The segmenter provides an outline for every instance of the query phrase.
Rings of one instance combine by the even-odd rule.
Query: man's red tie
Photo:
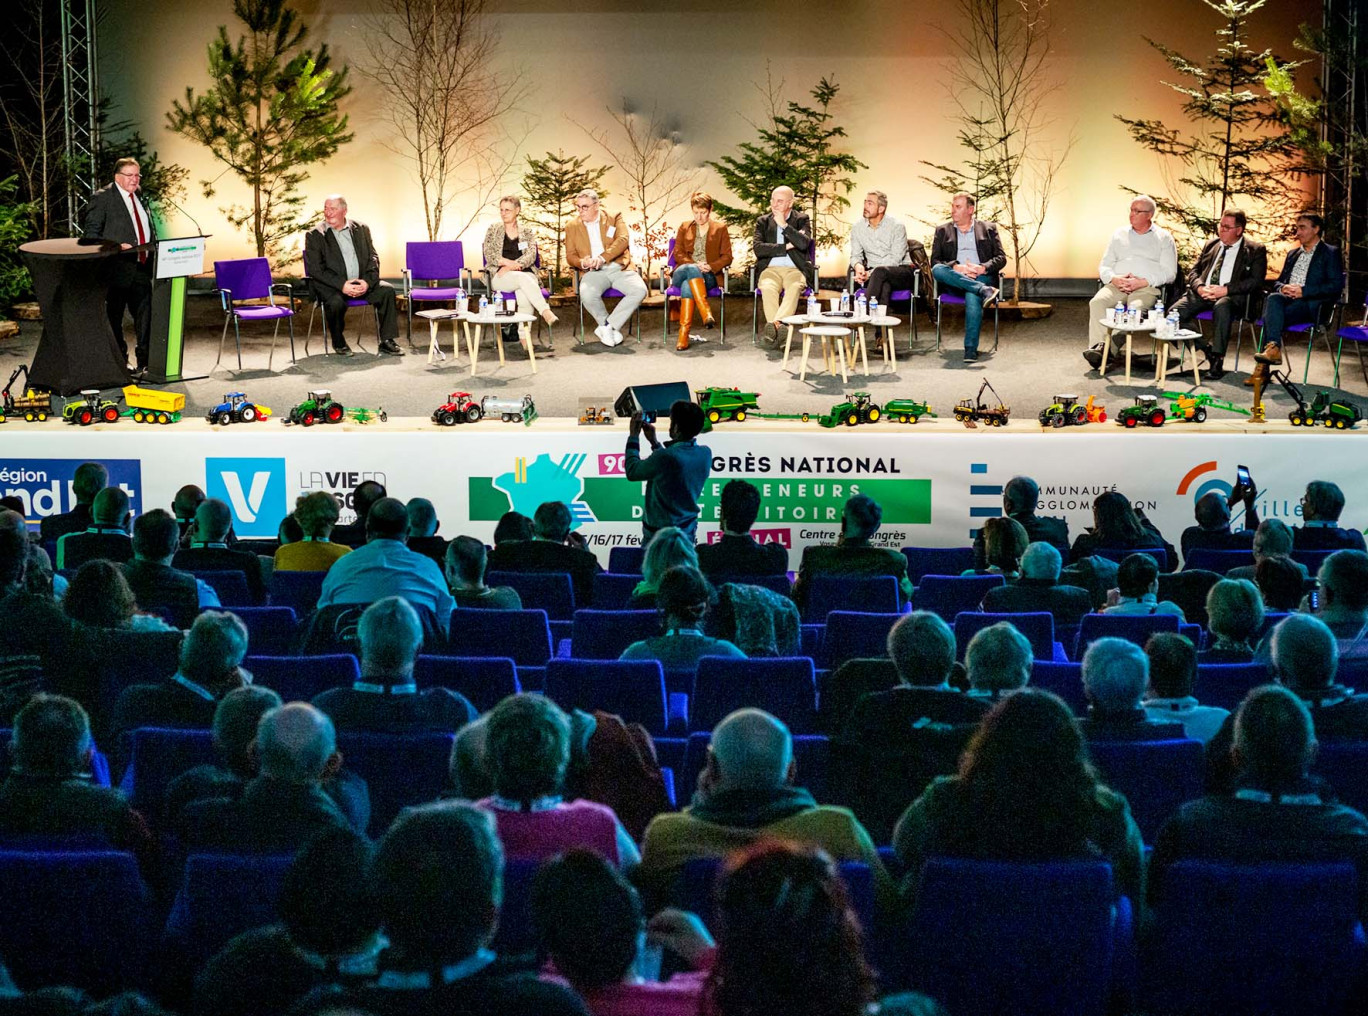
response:
[[[133,214],[137,235],[138,245],[141,247],[147,242],[142,223],[142,217],[136,195],[130,193],[130,198],[133,208]],[[140,264],[147,263],[147,253],[144,251],[138,254],[138,260]]]

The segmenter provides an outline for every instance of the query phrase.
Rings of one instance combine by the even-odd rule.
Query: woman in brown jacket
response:
[[[682,292],[677,350],[688,350],[695,305],[706,329],[715,327],[706,292],[718,286],[718,277],[733,261],[729,234],[725,224],[711,220],[713,197],[705,192],[699,191],[692,194],[690,202],[693,218],[679,227],[674,250],[676,266],[670,284]]]

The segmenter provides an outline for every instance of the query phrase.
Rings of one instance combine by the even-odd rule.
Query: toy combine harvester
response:
[[[126,418],[131,417],[135,423],[144,423],[166,425],[180,421],[185,407],[185,394],[162,391],[130,385],[123,388],[124,401],[127,408],[120,415]]]
[[[760,393],[742,392],[734,387],[709,387],[704,389],[695,390],[696,401],[703,410],[706,420],[709,425],[728,419],[739,422],[745,420],[748,414],[758,411],[758,398]]]
[[[1106,421],[1107,415],[1105,406],[1095,405],[1095,396],[1090,395],[1085,404],[1079,404],[1077,395],[1057,395],[1053,404],[1040,411],[1039,420],[1041,426],[1059,428],[1068,425],[1076,426],[1091,423],[1102,423]]]
[[[27,386],[19,397],[13,396],[11,390],[14,384],[22,375],[26,382],[28,377],[28,364],[20,364],[12,373],[4,388],[0,393],[0,422],[4,422],[8,417],[22,415],[27,422],[44,421],[53,414],[52,396],[49,392],[39,391]]]
[[[1198,423],[1204,422],[1208,414],[1208,409],[1221,409],[1249,416],[1251,411],[1225,400],[1219,399],[1210,393],[1195,393],[1163,392],[1162,397],[1171,400],[1168,412],[1169,417],[1175,420],[1183,420]]]
[[[955,420],[971,426],[980,420],[990,426],[1006,426],[1010,417],[1010,407],[1002,403],[1000,396],[985,377],[975,398],[962,400],[955,407],[954,414]],[[991,392],[993,397],[999,401],[997,406],[989,406],[983,400],[984,391]]]

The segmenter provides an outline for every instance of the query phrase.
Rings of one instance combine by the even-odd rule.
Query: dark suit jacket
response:
[[[1024,613],[1046,611],[1054,617],[1057,639],[1060,627],[1076,626],[1092,609],[1092,599],[1088,590],[1075,586],[1058,584],[1037,579],[1021,578],[1014,584],[995,587],[987,591],[982,602],[983,610],[992,613]]]
[[[1335,527],[1301,526],[1293,528],[1294,550],[1333,550],[1350,549],[1362,551],[1366,548],[1364,535],[1360,530]]]
[[[1185,560],[1192,550],[1202,549],[1219,551],[1230,550],[1252,550],[1254,529],[1231,530],[1228,526],[1221,530],[1205,530],[1198,526],[1191,526],[1184,530],[1180,539],[1180,546]]]
[[[62,780],[48,776],[11,773],[0,787],[0,835],[50,837],[99,837],[115,848],[133,852],[146,878],[154,876],[159,853],[156,842],[143,819],[115,789],[96,786],[77,778]]]
[[[898,580],[901,600],[910,598],[912,587],[907,575],[907,559],[900,551],[863,544],[848,544],[841,546],[809,546],[804,551],[792,592],[793,598],[800,608],[805,606],[812,579],[818,575],[852,578],[889,575]]]
[[[182,629],[190,628],[199,612],[199,592],[195,577],[187,572],[154,561],[134,560],[123,563],[122,569],[140,609],[147,611],[168,611],[173,625]]]
[[[960,691],[900,685],[890,690],[865,695],[856,704],[845,724],[842,735],[844,740],[861,744],[870,749],[896,750],[913,729],[926,723],[950,725],[977,724],[992,706],[988,700],[970,696]]]
[[[788,549],[778,543],[759,544],[750,534],[742,535],[724,535],[717,543],[701,544],[696,548],[700,570],[707,576],[737,576],[782,574],[788,570]]]
[[[1339,248],[1330,245],[1322,240],[1314,249],[1311,255],[1312,260],[1308,271],[1301,298],[1316,304],[1326,301],[1334,301],[1338,299],[1344,284],[1342,255]],[[1286,258],[1278,280],[1279,285],[1290,282],[1292,272],[1298,260],[1305,255],[1301,248],[1297,247]]]
[[[193,768],[177,777],[167,786],[163,816],[165,828],[179,828],[185,808],[197,801],[225,798],[236,801],[241,798],[250,779],[245,779],[229,769],[218,764],[207,764]],[[362,778],[344,767],[335,777],[323,783],[323,790],[336,804],[354,829],[365,830],[369,825],[371,810],[368,785]]]
[[[813,241],[810,219],[806,213],[793,209],[790,213],[783,233],[784,243],[773,243],[776,227],[775,216],[769,211],[757,219],[753,239],[753,252],[756,259],[755,270],[757,276],[768,267],[772,259],[786,254],[805,275],[810,275],[812,270],[810,253]],[[786,250],[786,243],[794,244],[794,250]]]
[[[83,532],[92,525],[92,521],[89,504],[78,504],[69,512],[44,518],[40,521],[40,537],[45,542],[50,541],[54,542],[67,533]]]
[[[340,246],[326,223],[321,223],[306,234],[304,259],[306,275],[313,286],[340,292],[344,284],[350,280]],[[350,219],[346,228],[350,232],[356,252],[361,280],[367,283],[368,290],[374,290],[380,283],[379,258],[372,241],[369,227],[359,222]]]
[[[996,277],[1006,267],[1007,259],[999,238],[997,224],[975,219],[973,226],[979,261],[987,270],[987,276]],[[931,259],[932,265],[943,264],[952,264],[957,260],[958,252],[957,228],[951,220],[940,225],[935,229]]]
[[[173,559],[173,567],[187,571],[241,571],[246,579],[248,590],[255,604],[262,605],[266,604],[267,590],[262,575],[262,568],[258,556],[249,551],[214,547],[194,547],[178,551]]]
[[[258,776],[247,784],[239,800],[223,798],[197,801],[187,805],[182,814],[180,839],[193,848],[214,848],[232,852],[291,852],[299,850],[316,834],[325,830],[353,828],[344,813],[320,786],[288,784],[266,776]]]
[[[1230,297],[1254,296],[1251,312],[1257,311],[1262,297],[1263,287],[1267,274],[1267,252],[1264,246],[1244,236],[1236,258],[1236,265],[1227,288]],[[1207,243],[1187,277],[1188,287],[1194,290],[1205,281],[1222,246],[1220,239],[1216,238]],[[1219,278],[1212,282],[1219,285]]]
[[[87,238],[99,238],[137,246],[138,239],[134,223],[128,212],[117,184],[111,183],[93,193],[87,206],[83,223],[83,236]],[[145,238],[149,241],[156,239],[155,225],[148,214],[149,237]],[[138,196],[139,205],[147,212],[146,203]]]
[[[565,572],[571,576],[577,608],[593,604],[593,575],[602,570],[595,555],[590,551],[542,540],[508,542],[496,547],[488,554],[486,574],[497,571],[518,572]]]
[[[58,560],[54,562],[54,567],[64,570],[75,569],[90,560],[103,559],[119,564],[133,558],[131,538],[124,532],[85,532],[67,534],[60,539],[58,545]]]
[[[414,693],[399,695],[361,691],[348,687],[328,689],[314,698],[313,704],[331,718],[337,730],[354,730],[393,734],[406,734],[427,731],[457,731],[478,717],[478,712],[463,695],[442,687],[429,688]]]
[[[142,727],[186,729],[208,729],[212,727],[217,700],[205,698],[193,690],[173,681],[167,681],[156,684],[137,684],[127,687],[119,694],[110,726],[111,732],[115,736]]]

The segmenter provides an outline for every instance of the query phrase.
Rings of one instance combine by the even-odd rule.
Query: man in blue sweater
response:
[[[711,470],[711,450],[696,443],[696,437],[703,429],[704,415],[700,405],[681,399],[673,404],[670,415],[669,441],[662,445],[657,439],[655,427],[638,412],[631,417],[625,452],[625,474],[629,481],[646,481],[643,521],[643,544],[647,544],[659,529],[674,525],[694,540],[700,511],[698,499]],[[644,433],[653,453],[644,461],[640,456],[640,436]]]

